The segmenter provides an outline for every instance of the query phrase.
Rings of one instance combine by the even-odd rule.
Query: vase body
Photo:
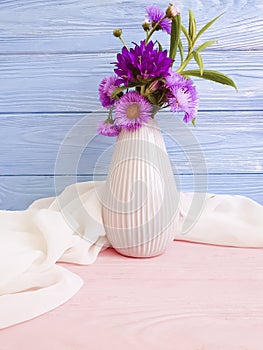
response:
[[[107,236],[114,249],[123,255],[135,257],[150,257],[162,254],[175,235],[176,218],[178,211],[178,196],[171,166],[162,135],[156,121],[153,119],[135,131],[121,130],[115,145],[106,183],[102,206],[102,215]]]

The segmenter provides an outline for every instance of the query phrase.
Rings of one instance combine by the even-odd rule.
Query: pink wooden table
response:
[[[82,277],[86,283],[80,292],[64,305],[33,320],[0,331],[0,350],[86,350],[117,349],[135,350],[262,350],[263,346],[263,257],[262,250],[252,249],[225,248],[213,246],[180,242],[174,242],[166,253],[160,257],[149,259],[135,259],[123,257],[110,249],[102,253],[94,264],[89,266],[64,265]]]

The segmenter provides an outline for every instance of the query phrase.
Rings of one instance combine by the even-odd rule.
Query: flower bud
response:
[[[148,86],[150,92],[152,92],[158,90],[160,86],[160,82],[157,80],[153,81],[149,86],[149,88]]]
[[[146,21],[142,24],[142,28],[146,31],[150,30],[150,23]]]
[[[174,4],[170,3],[166,11],[166,17],[169,19],[174,19],[179,13],[180,15],[180,11],[179,8]]]
[[[117,28],[113,31],[113,35],[116,37],[121,37],[122,33],[122,29],[118,28]]]

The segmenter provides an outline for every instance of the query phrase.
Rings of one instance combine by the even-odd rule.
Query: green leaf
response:
[[[169,57],[175,60],[177,50],[179,41],[180,41],[181,23],[181,18],[179,13],[172,21],[171,33],[170,38],[170,46]]]
[[[207,41],[196,48],[195,51],[198,52],[202,51],[207,48],[211,46],[215,43],[217,43],[217,40],[210,40],[208,41]]]
[[[127,86],[122,86],[118,87],[112,92],[111,96],[112,98],[116,98],[118,94],[119,94],[125,90],[129,89],[127,88],[138,87],[142,86],[146,83],[145,82],[143,83],[131,83]]]
[[[217,19],[221,17],[224,13],[223,13],[219,15],[213,19],[204,26],[201,29],[196,36],[194,40],[194,44],[200,36],[214,23]]]
[[[186,38],[188,42],[188,51],[189,53],[192,47],[192,42],[185,27],[182,25],[181,24],[181,29]]]
[[[192,60],[193,56],[193,52],[189,54],[188,54],[187,58],[185,60],[177,70],[177,72],[181,74],[181,73],[191,60]]]
[[[218,83],[227,85],[233,87],[237,92],[237,88],[234,82],[231,78],[224,74],[216,71],[210,70],[204,70],[202,76],[200,70],[188,70],[183,72],[182,72],[179,74],[186,76],[194,76],[205,79],[213,81]]]
[[[199,67],[201,76],[203,75],[203,60],[201,56],[198,52],[194,51],[193,50],[193,55],[196,62]]]
[[[180,39],[178,45],[179,51],[180,53],[181,63],[181,65],[184,60],[184,51],[181,39]]]
[[[188,33],[191,40],[192,41],[194,40],[196,33],[196,23],[195,18],[193,13],[189,8],[189,24]]]
[[[158,48],[159,52],[162,51],[163,51],[163,49],[161,44],[157,39],[156,41],[158,44]]]
[[[125,86],[121,87],[118,87],[112,92],[111,97],[114,98],[120,93],[128,88]]]
[[[195,126],[197,125],[195,123],[196,119],[197,118],[193,118],[192,121],[192,125]]]

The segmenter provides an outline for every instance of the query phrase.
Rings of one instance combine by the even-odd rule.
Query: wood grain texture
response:
[[[89,349],[100,350],[110,348],[117,350],[262,350],[263,303],[262,290],[263,286],[262,249],[247,249],[227,248],[179,242],[174,241],[164,255],[151,259],[133,259],[122,256],[111,249],[102,252],[95,263],[89,266],[79,266],[71,264],[61,264],[83,278],[84,286],[72,299],[60,307],[30,321],[1,331],[1,346],[3,350],[26,350],[30,349],[47,350],[84,350]]]
[[[96,174],[93,176],[35,176],[31,175],[27,176],[0,176],[0,210],[17,210],[26,209],[35,199],[42,198],[53,196],[59,194],[67,186],[74,183],[79,182],[97,180],[106,180],[106,175],[102,176]],[[234,194],[247,196],[263,205],[263,173],[258,174],[233,174],[217,175],[209,174],[208,177],[205,175],[194,176],[188,175],[177,175],[175,178],[178,190],[185,192],[191,192],[195,191],[202,192],[206,191],[219,194]]]
[[[52,184],[53,174],[71,175],[106,176],[114,140],[96,135],[97,121],[105,117],[98,100],[97,88],[101,79],[113,71],[110,62],[114,62],[116,52],[120,50],[121,43],[112,36],[112,30],[117,24],[123,28],[125,39],[129,42],[140,39],[143,33],[138,30],[143,20],[145,7],[152,4],[151,0],[140,1],[104,0],[93,2],[85,0],[38,1],[2,0],[0,5],[0,169],[3,200],[1,204],[2,208],[23,208],[39,196],[53,194]],[[187,0],[178,2],[185,22],[188,8],[192,9],[196,15],[199,27],[224,10],[225,14],[207,33],[203,39],[220,39],[216,45],[208,49],[204,56],[206,68],[219,70],[231,76],[238,84],[239,94],[227,87],[196,79],[200,100],[197,128],[182,128],[178,118],[168,115],[159,119],[175,174],[182,176],[182,183],[192,183],[186,189],[190,191],[194,184],[191,174],[210,174],[215,181],[214,185],[210,182],[212,191],[242,193],[262,201],[262,178],[263,158],[262,153],[263,106],[262,83],[263,74],[262,5],[260,0],[212,1],[208,4],[204,1]],[[156,0],[155,4],[165,8],[167,2]],[[167,43],[167,37],[162,33],[156,33]],[[42,185],[35,185],[39,180]]]
[[[101,0],[97,1],[77,0],[50,1],[42,0],[32,1],[10,0],[0,2],[0,17],[1,53],[19,53],[24,52],[33,53],[40,52],[44,53],[57,52],[95,52],[116,51],[119,47],[119,43],[112,35],[112,31],[116,25],[123,28],[127,42],[138,40],[142,37],[141,24],[144,20],[145,7],[153,4],[152,0],[139,1]],[[238,0],[234,1],[214,0],[208,2],[204,0],[198,1],[188,0],[177,2],[181,10],[184,24],[187,20],[187,11],[190,7],[195,13],[199,27],[201,27],[211,19],[221,13],[225,12],[224,16],[204,35],[204,39],[213,38],[218,39],[219,43],[213,48],[217,50],[262,50],[263,46],[261,29],[263,13],[261,0]],[[157,0],[153,3],[165,9],[170,1]],[[159,38],[163,37],[158,33]]]
[[[2,115],[0,119],[0,174],[5,175],[17,175],[66,174],[70,175],[79,174],[107,174],[115,139],[96,135],[96,127],[99,120],[103,120],[104,114],[99,112],[86,114],[43,114]],[[196,128],[181,122],[182,116],[166,112],[159,113],[157,118],[164,137],[173,168],[174,173],[184,174],[195,173],[253,173],[257,174],[263,172],[263,155],[261,151],[263,147],[263,112],[199,112]]]
[[[127,43],[141,39],[140,25],[144,18],[144,7],[152,4],[153,0],[1,0],[0,8],[0,210],[19,210],[27,208],[34,200],[60,194],[66,186],[77,182],[105,179],[111,155],[114,139],[97,136],[95,132],[97,121],[106,117],[98,102],[97,88],[101,79],[112,72],[111,63],[122,45],[112,35],[113,27],[122,26]],[[96,263],[88,268],[71,265],[70,269],[83,277],[86,285],[74,298],[60,308],[33,320],[5,330],[1,333],[0,349],[50,349],[81,350],[102,348],[150,350],[262,350],[263,306],[262,293],[263,283],[262,250],[222,248],[203,245],[174,242],[167,254],[155,259],[126,259],[110,250],[103,252]],[[263,204],[263,92],[262,88],[263,68],[263,13],[262,0],[179,0],[185,23],[189,6],[195,12],[200,27],[213,17],[225,11],[225,15],[207,32],[203,39],[219,39],[204,55],[206,68],[216,69],[230,75],[237,83],[240,92],[213,83],[196,79],[200,100],[200,108],[196,128],[187,127],[171,114],[163,112],[159,119],[179,190],[245,195]],[[155,0],[155,4],[165,7],[169,1]],[[158,33],[158,38],[168,39],[162,33]]]
[[[98,87],[100,82],[104,77],[112,74],[113,67],[110,63],[116,60],[116,54],[77,54],[44,55],[6,55],[1,57],[0,64],[0,112],[55,112],[65,111],[69,112],[80,111],[93,111],[101,108],[98,96]],[[208,52],[203,54],[206,69],[215,69],[229,75],[234,79],[239,89],[238,93],[232,88],[201,79],[194,78],[197,87],[200,100],[199,110],[263,110],[263,92],[262,88],[263,70],[263,52],[238,52],[223,51],[218,53]],[[188,67],[195,67],[194,63]]]

